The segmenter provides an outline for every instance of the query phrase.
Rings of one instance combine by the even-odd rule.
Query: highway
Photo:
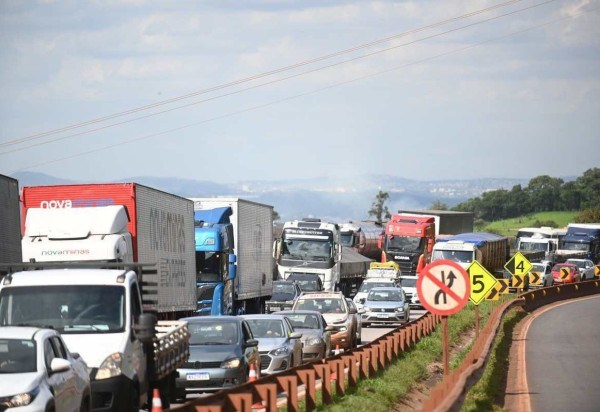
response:
[[[526,374],[532,412],[561,411],[600,411],[600,374],[598,370],[598,361],[600,357],[600,323],[598,319],[600,312],[600,296],[588,299],[575,301],[552,308],[535,319],[530,326],[526,338]]]

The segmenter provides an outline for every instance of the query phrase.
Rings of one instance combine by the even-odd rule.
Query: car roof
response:
[[[240,322],[242,319],[236,316],[224,315],[220,316],[197,316],[187,317],[179,319],[181,321],[185,321],[189,323],[193,323],[213,321],[219,321],[217,320],[225,321],[229,321]]]
[[[294,281],[286,280],[276,280],[272,282],[274,283],[273,284],[277,283],[280,284],[295,284],[295,282]]]
[[[380,291],[388,291],[399,290],[403,290],[402,288],[398,287],[375,287],[371,289],[370,293]]]
[[[51,329],[46,329],[34,327],[24,326],[2,326],[0,329],[0,338],[5,339],[15,339],[30,340],[34,339],[35,335],[39,333],[45,334],[49,333],[54,335],[59,333]]]
[[[273,314],[258,314],[246,315],[242,315],[240,316],[244,319],[257,319],[276,320],[282,320],[285,316],[280,314],[276,314],[272,313]]]
[[[309,298],[323,298],[327,299],[336,298],[342,298],[344,297],[342,293],[338,291],[331,292],[321,291],[311,291],[309,292],[303,292],[300,296],[300,298],[304,299]]]
[[[322,314],[318,311],[310,310],[287,310],[283,311],[279,311],[272,313],[275,314],[287,315],[292,314],[305,314],[320,315]]]
[[[401,274],[400,279],[405,279],[403,278],[410,279],[418,279],[418,276],[412,275],[402,275]]]

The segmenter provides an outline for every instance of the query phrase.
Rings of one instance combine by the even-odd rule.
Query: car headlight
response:
[[[340,326],[336,327],[337,331],[340,332],[344,332],[348,329],[347,328],[346,326]]]
[[[224,369],[231,369],[239,367],[241,363],[240,359],[236,358],[232,358],[224,361],[221,363],[220,367]]]
[[[366,312],[370,312],[371,310],[371,308],[367,306],[363,306],[363,308]]]
[[[8,408],[12,408],[26,406],[30,404],[35,398],[39,392],[39,386],[27,393],[22,393],[10,396],[5,397],[0,399],[2,401],[2,405]]]
[[[395,310],[398,312],[404,312],[404,308],[402,307],[397,307]]]
[[[121,368],[123,357],[121,353],[117,352],[110,355],[103,361],[96,374],[95,380],[99,380],[106,379],[113,377],[118,376],[122,374],[122,370]]]
[[[289,348],[284,346],[273,350],[271,352],[272,355],[276,356],[283,355],[289,353]]]
[[[306,346],[312,346],[321,345],[323,341],[322,340],[321,338],[311,338],[306,340]]]

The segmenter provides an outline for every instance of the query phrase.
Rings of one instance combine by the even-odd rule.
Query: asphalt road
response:
[[[600,297],[572,302],[552,309],[542,314],[534,320],[528,330],[525,357],[529,393],[532,412],[563,411],[571,411],[576,412],[600,410]]]

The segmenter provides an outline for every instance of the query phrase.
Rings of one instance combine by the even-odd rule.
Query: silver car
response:
[[[0,330],[0,410],[36,411],[89,411],[91,407],[91,387],[86,363],[76,354],[69,351],[59,333],[55,330],[32,327],[24,327],[2,326]]]
[[[243,315],[242,317],[248,322],[254,338],[258,340],[258,348],[260,356],[260,372],[263,374],[273,374],[302,364],[302,343],[301,341],[302,333],[294,331],[289,319],[283,315],[269,314],[263,315]]]
[[[572,259],[567,259],[565,263],[570,263],[575,264],[579,268],[581,281],[595,279],[595,269],[594,264],[591,260],[585,259],[580,259],[570,258]]]
[[[332,350],[331,341],[331,332],[337,330],[332,326],[328,326],[322,314],[317,311],[300,310],[296,311],[283,311],[275,313],[286,316],[289,319],[294,331],[302,333],[303,355],[303,360],[308,361],[327,358],[326,357],[330,356]]]
[[[363,307],[365,311],[362,315],[362,322],[365,327],[375,323],[383,323],[387,324],[404,323],[408,322],[410,318],[410,308],[403,289],[395,287],[380,287],[371,289],[364,303]]]
[[[540,287],[544,287],[553,286],[554,283],[552,273],[552,268],[553,264],[549,261],[543,261],[541,262],[532,263],[532,267],[531,272],[538,272],[541,278],[541,282]]]

